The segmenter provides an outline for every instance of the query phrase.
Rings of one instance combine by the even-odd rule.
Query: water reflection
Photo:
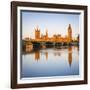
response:
[[[72,61],[72,47],[69,47],[68,50],[68,62],[71,67]]]
[[[48,52],[45,53],[46,59],[47,61],[48,59]]]
[[[45,56],[46,60],[48,60],[48,51],[46,50],[46,51],[42,52],[39,50],[34,52],[34,55],[35,55],[35,61],[39,61],[40,60],[40,57],[43,54]],[[72,63],[72,47],[68,47],[68,62],[70,66],[71,66]],[[60,49],[54,49],[55,51],[53,53],[54,56],[61,56],[61,52],[59,51]],[[74,48],[77,48],[77,50],[79,49],[77,47],[74,47]],[[41,55],[40,54],[41,54]]]
[[[54,76],[58,76],[73,75],[79,75],[79,48],[76,46],[71,46],[67,47],[63,47],[59,49],[55,48],[51,48],[43,49],[31,52],[31,53],[24,54],[22,55],[22,59],[21,63],[22,61],[21,65],[22,63],[21,67],[22,66],[21,68],[22,72],[21,73],[21,77],[39,77]]]
[[[36,61],[40,60],[40,53],[41,52],[37,51],[35,53],[35,59]]]

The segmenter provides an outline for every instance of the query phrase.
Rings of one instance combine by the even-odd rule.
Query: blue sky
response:
[[[29,11],[31,12],[26,11],[22,11],[22,38],[29,37],[34,38],[34,32],[36,27],[39,26],[39,28],[41,32],[41,34],[45,34],[46,30],[47,29],[48,29],[48,33],[51,38],[53,35],[54,34],[61,34],[63,36],[67,35],[67,29],[69,24],[71,24],[72,28],[73,32],[72,30],[73,37],[76,37],[78,35],[79,31],[79,14],[66,14],[62,13],[64,14],[58,13],[53,13],[37,12],[33,12]]]

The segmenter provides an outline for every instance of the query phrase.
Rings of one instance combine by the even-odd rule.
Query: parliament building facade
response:
[[[69,24],[67,31],[67,35],[64,37],[61,36],[61,34],[55,34],[51,37],[48,36],[48,30],[46,28],[46,34],[45,35],[41,34],[40,29],[37,27],[35,30],[35,39],[33,40],[38,41],[46,41],[59,42],[71,42],[72,40],[72,31],[71,24]]]

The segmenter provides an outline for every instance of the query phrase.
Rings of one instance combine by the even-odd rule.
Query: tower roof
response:
[[[40,31],[38,24],[37,27],[36,26],[35,31]]]

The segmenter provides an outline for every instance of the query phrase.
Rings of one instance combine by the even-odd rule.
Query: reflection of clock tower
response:
[[[72,61],[72,47],[69,47],[68,50],[68,62],[71,67]]]
[[[46,59],[47,61],[48,59],[48,52],[45,53]]]
[[[71,42],[72,40],[72,31],[71,24],[69,24],[68,31],[68,42]]]

